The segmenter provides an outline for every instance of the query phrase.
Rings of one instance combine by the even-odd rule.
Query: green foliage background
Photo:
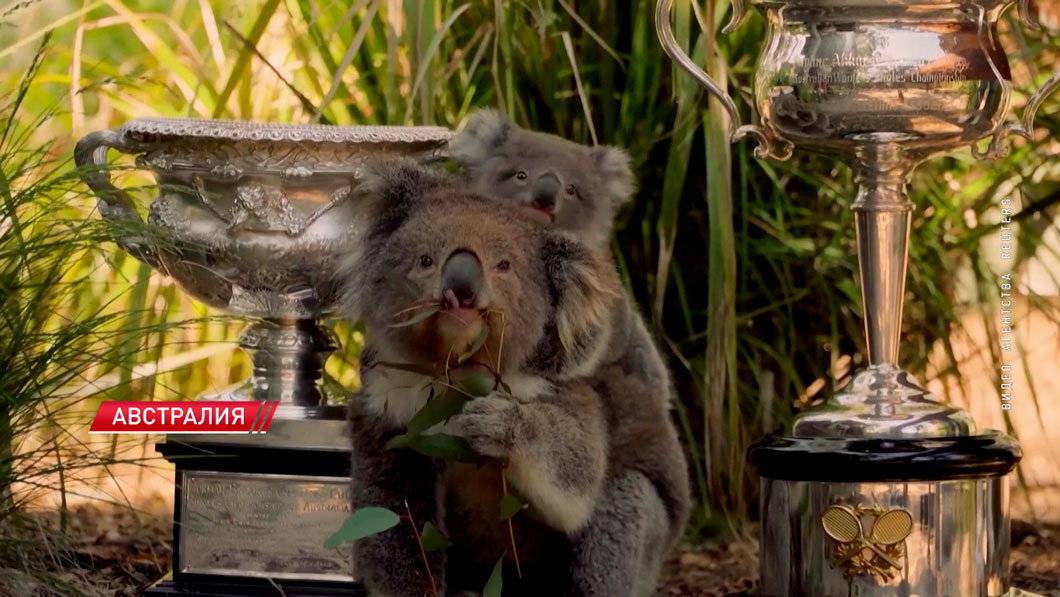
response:
[[[192,116],[344,124],[458,124],[469,111],[482,106],[500,107],[521,124],[587,143],[608,143],[628,147],[641,185],[634,204],[621,213],[614,245],[629,288],[664,339],[681,395],[678,413],[692,462],[699,507],[693,531],[711,531],[754,510],[753,480],[742,458],[748,445],[766,433],[783,429],[797,410],[830,394],[860,357],[863,338],[850,201],[854,195],[849,168],[827,156],[803,155],[783,164],[755,161],[746,142],[730,147],[700,88],[663,55],[654,33],[654,2],[646,0],[353,0],[345,3],[322,0],[30,1],[0,7],[0,88],[16,90],[45,35],[52,36],[13,122],[31,144],[67,168],[72,145],[82,134],[140,116]],[[920,167],[910,190],[919,207],[913,230],[902,365],[921,372],[936,341],[951,355],[946,339],[968,309],[994,312],[997,297],[996,227],[999,197],[1016,197],[1022,205],[1017,266],[1051,248],[1038,240],[1052,224],[1060,188],[1060,118],[1055,97],[1044,106],[1034,141],[1020,142],[1010,157],[996,164],[977,164],[966,150]],[[242,355],[231,351],[240,323],[212,317],[167,280],[112,248],[93,244],[93,258],[68,257],[66,274],[81,280],[54,304],[79,304],[82,313],[102,313],[121,335],[108,355],[78,375],[94,382],[76,396],[86,413],[101,397],[171,399],[226,385],[248,373]],[[696,7],[679,1],[674,30],[693,56],[722,76],[747,118],[748,81],[765,29],[756,15],[732,35],[717,37],[718,60],[707,60],[707,43],[728,17],[726,1]],[[1057,33],[1018,33],[1014,15],[1006,16],[1003,41],[1014,66],[1017,107],[1059,61]],[[72,186],[43,194],[61,202],[62,209],[29,204],[19,208],[76,220],[94,218],[92,199]],[[338,323],[347,351],[329,362],[329,372],[340,384],[356,386],[357,331]],[[118,178],[126,186],[150,185],[144,173],[128,172]],[[44,433],[35,427],[6,433],[20,442]],[[34,169],[22,169],[13,186],[40,180]],[[39,414],[41,406],[30,396],[18,412]],[[1057,304],[1042,300],[1039,307],[1055,315]],[[19,351],[5,332],[5,350]],[[39,251],[40,260],[65,254]]]

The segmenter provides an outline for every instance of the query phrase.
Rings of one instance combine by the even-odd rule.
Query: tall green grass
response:
[[[664,340],[681,395],[678,410],[701,505],[693,530],[712,532],[754,510],[752,477],[744,464],[745,447],[764,434],[785,428],[797,410],[830,394],[860,358],[863,339],[850,202],[854,191],[849,168],[825,156],[800,155],[785,164],[752,159],[748,144],[727,145],[719,112],[710,108],[702,91],[664,56],[654,35],[654,1],[476,0],[260,0],[248,3],[101,0],[95,3],[39,2],[0,17],[21,27],[0,29],[0,60],[23,64],[55,14],[67,15],[54,28],[54,48],[25,92],[25,103],[62,106],[62,112],[34,127],[21,120],[29,138],[48,143],[52,154],[67,155],[77,136],[139,116],[216,116],[298,122],[456,125],[472,108],[498,106],[524,125],[577,140],[624,145],[632,154],[641,189],[634,204],[620,215],[614,247],[630,289]],[[1018,193],[1023,198],[1018,266],[1044,249],[1037,239],[1053,222],[1060,177],[1056,99],[1045,106],[1039,126],[1049,131],[997,164],[976,164],[966,152],[926,164],[916,174],[911,191],[919,207],[913,230],[902,365],[923,371],[933,344],[946,341],[961,315],[972,309],[992,310],[997,300],[996,267],[983,238],[997,220],[997,199]],[[112,264],[92,269],[92,280],[78,300],[87,306],[120,305],[124,330],[207,314],[167,282],[128,259],[115,256]],[[756,16],[730,36],[713,36],[727,17],[727,2],[719,0],[696,13],[680,2],[674,29],[692,56],[723,78],[747,117],[749,79],[765,27]],[[238,377],[227,352],[142,381],[135,395],[187,396]],[[238,327],[222,321],[182,328],[176,348],[157,334],[145,352],[131,338],[117,343],[115,358],[129,365],[174,357],[189,348],[233,339]],[[1029,66],[1017,69],[1017,104],[1058,60],[1056,34],[1005,34],[1012,59]],[[357,331],[339,324],[349,352],[331,361],[329,371],[341,384],[356,385]],[[123,184],[148,184],[143,175],[128,174]],[[69,207],[79,217],[90,217],[83,201]],[[15,83],[13,68],[0,74]],[[116,385],[129,388],[130,374]]]
[[[101,450],[86,443],[76,430],[83,428],[86,401],[101,394],[118,399],[134,386],[131,355],[146,346],[151,335],[162,335],[174,327],[146,304],[139,283],[118,277],[122,268],[112,260],[112,251],[104,250],[116,231],[97,219],[87,218],[77,204],[85,200],[81,182],[68,157],[56,153],[53,145],[33,141],[34,132],[60,113],[57,106],[31,106],[27,100],[31,86],[37,81],[47,55],[40,46],[12,92],[0,96],[0,347],[0,493],[0,524],[5,522],[40,493],[57,489],[65,500],[68,482],[106,474],[106,466],[120,462],[117,446]],[[105,294],[96,289],[100,275],[107,278]]]

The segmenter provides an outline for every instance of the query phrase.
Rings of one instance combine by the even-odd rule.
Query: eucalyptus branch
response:
[[[421,536],[417,527],[409,506],[407,500],[403,500],[407,515],[407,519],[411,526],[418,545],[430,586],[430,593],[432,597],[437,597],[435,582],[426,554]]]

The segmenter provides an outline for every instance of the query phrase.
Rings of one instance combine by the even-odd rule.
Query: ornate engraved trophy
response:
[[[719,99],[729,116],[733,141],[749,135],[757,140],[756,157],[787,160],[794,147],[840,155],[853,164],[859,186],[854,204],[869,365],[824,405],[797,416],[791,436],[767,439],[752,447],[748,456],[762,478],[762,594],[768,597],[914,597],[978,597],[1010,595],[1007,580],[1009,532],[1007,475],[1022,457],[1016,441],[995,431],[976,431],[969,414],[939,401],[897,365],[912,203],[906,193],[906,181],[917,164],[935,154],[991,138],[982,158],[1004,153],[1003,139],[1012,133],[1029,138],[1033,118],[1047,95],[1060,85],[1060,73],[1055,74],[1028,101],[1020,124],[1005,123],[1011,89],[1008,60],[998,41],[997,22],[1012,0],[800,0],[752,1],[768,21],[768,38],[754,74],[753,92],[761,126],[741,125],[734,102],[678,47],[669,24],[673,0],[658,1],[657,29],[664,51]],[[743,19],[742,0],[734,0],[734,15],[727,32]],[[1033,27],[1025,0],[1019,5],[1023,22]]]
[[[443,151],[451,132],[444,128],[302,126],[215,120],[135,119],[117,129],[91,133],[78,142],[74,156],[87,184],[98,195],[101,215],[127,231],[118,244],[135,257],[178,282],[184,290],[206,304],[251,319],[239,343],[250,354],[254,372],[248,381],[201,400],[264,400],[280,402],[266,435],[174,435],[156,447],[176,468],[173,580],[147,590],[149,595],[221,596],[280,594],[290,597],[357,595],[350,554],[323,545],[349,514],[349,442],[344,433],[345,408],[329,402],[321,384],[324,360],[336,345],[317,319],[329,313],[336,299],[335,261],[343,248],[356,239],[361,226],[354,215],[359,167],[368,156],[385,151],[429,160]],[[114,187],[104,169],[108,149],[137,155],[136,164],[154,171],[160,194],[150,203],[146,226],[140,219],[131,195]]]

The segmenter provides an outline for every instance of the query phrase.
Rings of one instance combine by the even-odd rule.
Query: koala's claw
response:
[[[459,417],[459,427],[464,437],[475,451],[485,456],[496,458],[505,458],[511,454],[514,442],[514,434],[516,419],[518,415],[518,405],[509,397],[499,397],[496,393],[489,396],[476,398],[467,403]]]

